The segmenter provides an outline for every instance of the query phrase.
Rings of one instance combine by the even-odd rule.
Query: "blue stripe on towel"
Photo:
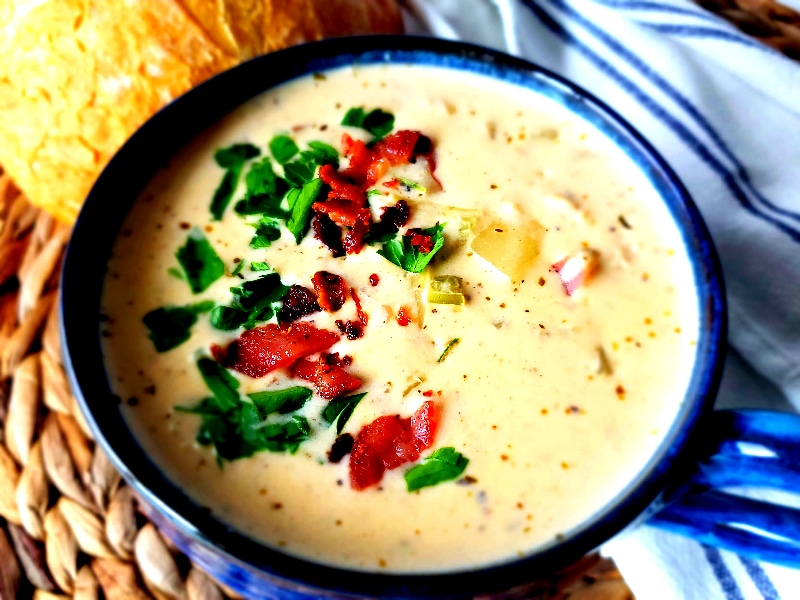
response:
[[[522,0],[524,5],[550,30],[575,49],[638,101],[677,136],[716,173],[743,208],[753,215],[775,226],[796,242],[800,242],[800,232],[788,226],[754,205],[736,181],[736,177],[703,145],[691,131],[630,80],[576,37],[561,26],[551,15],[532,0]],[[732,154],[716,132],[692,104],[667,82],[629,51],[559,0],[550,1],[633,65],[644,76],[650,79],[687,111],[716,143],[719,148],[737,167],[737,174],[754,196],[779,214],[800,221],[800,216],[775,205],[761,196],[751,185],[745,169]]]
[[[674,101],[689,114],[698,126],[710,137],[717,147],[736,167],[736,174],[744,183],[747,190],[766,206],[780,215],[800,222],[800,215],[776,205],[760,194],[751,184],[747,170],[728,147],[713,127],[697,108],[679,91],[628,48],[620,43],[607,32],[590,21],[563,0],[549,0],[557,7],[610,49],[617,55],[625,60],[645,78],[655,85],[666,95]],[[631,86],[636,86],[630,81]]]
[[[653,13],[670,14],[675,14],[693,17],[698,19],[718,23],[723,21],[712,14],[702,10],[694,10],[648,0],[592,0],[594,3],[608,7],[629,11],[640,11]]]
[[[730,571],[723,561],[720,551],[713,547],[706,545],[702,545],[707,560],[727,600],[745,600],[735,580]]]
[[[780,596],[768,576],[762,568],[759,563],[751,559],[739,555],[739,560],[745,569],[764,600],[780,600]]]
[[[728,31],[707,27],[679,24],[646,22],[637,20],[636,22],[653,30],[670,35],[703,39],[716,39],[736,43],[765,52],[769,54],[777,54],[777,52],[764,44],[756,42],[751,39],[739,34]]]

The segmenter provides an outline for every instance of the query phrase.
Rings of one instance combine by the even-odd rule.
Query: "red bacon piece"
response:
[[[405,463],[417,461],[422,451],[432,446],[436,428],[436,413],[433,401],[426,401],[410,418],[402,418],[398,415],[380,417],[361,429],[355,440],[350,457],[350,468],[351,486],[357,490],[362,490],[380,482],[385,471],[396,468]]]
[[[212,349],[212,354],[221,364],[254,378],[259,378],[276,369],[289,366],[301,358],[327,349],[341,339],[339,335],[331,331],[319,329],[308,323],[300,322],[292,324],[270,324],[243,332],[239,338],[231,343],[226,351],[218,347]]]
[[[325,214],[336,224],[341,226],[352,227],[359,222],[369,223],[371,216],[369,209],[347,200],[333,198],[323,202],[315,202],[312,206],[312,210],[319,214]]]
[[[347,233],[343,241],[343,248],[347,254],[357,254],[363,249],[365,236],[369,230],[370,225],[369,220],[358,220],[354,225]]]
[[[342,243],[342,235],[341,230],[326,214],[316,213],[312,225],[314,232],[314,238],[320,241],[331,253],[333,257],[342,257],[345,253]]]
[[[293,375],[312,383],[317,394],[329,400],[341,395],[358,389],[362,383],[360,379],[351,375],[342,367],[328,363],[324,356],[316,361],[303,359],[295,363],[292,369]]]
[[[317,295],[317,299],[320,306],[325,310],[329,312],[336,312],[343,306],[346,300],[347,285],[341,276],[325,271],[319,271],[312,276],[312,282]]]
[[[364,142],[352,139],[348,134],[344,134],[342,139],[343,153],[350,158],[350,165],[342,174],[346,178],[352,181],[363,188],[371,187],[382,177],[391,166],[408,163],[415,154],[426,157],[432,173],[435,166],[430,139],[416,131],[401,130],[377,142],[372,148],[368,148]]]
[[[366,200],[366,192],[361,188],[344,180],[339,172],[334,169],[332,165],[327,164],[320,167],[319,171],[319,175],[323,182],[332,188],[328,195],[328,199],[338,199],[350,201],[358,206],[363,206]]]
[[[421,252],[426,253],[430,253],[433,248],[433,242],[431,236],[422,233],[420,229],[410,229],[405,234],[405,236],[410,238],[410,244],[413,246],[418,247]]]

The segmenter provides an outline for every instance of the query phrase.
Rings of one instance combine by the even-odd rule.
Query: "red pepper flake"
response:
[[[380,279],[378,275],[374,273],[369,276],[369,281],[370,285],[374,287],[378,285],[380,281]]]
[[[616,385],[618,386],[614,389],[618,397],[618,399],[623,400],[625,399],[626,390],[625,389],[622,385]]]
[[[401,307],[398,311],[396,318],[399,325],[404,327],[408,325],[413,322],[411,317],[408,313],[407,307]]]
[[[354,362],[351,356],[347,355],[340,357],[338,353],[330,353],[325,355],[324,356],[325,362],[330,365],[333,365],[341,367],[349,366]]]
[[[361,302],[355,288],[350,288],[350,295],[356,306],[358,318],[361,324],[365,327],[368,323],[368,315],[362,308]]]
[[[390,189],[397,188],[400,183],[400,179],[394,178],[383,183],[383,186]]]
[[[432,397],[434,393],[433,390],[428,390],[422,393],[424,394],[421,394],[425,397]]]
[[[346,284],[344,280],[341,276],[325,271],[319,271],[314,274],[311,280],[317,295],[317,300],[320,307],[329,312],[336,312],[343,306],[346,300]]]

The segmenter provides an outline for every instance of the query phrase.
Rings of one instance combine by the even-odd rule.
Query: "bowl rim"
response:
[[[531,62],[473,44],[413,36],[362,36],[313,42],[258,57],[211,78],[154,114],[118,151],[97,179],[77,219],[63,264],[60,309],[64,362],[72,389],[98,443],[129,484],[185,534],[261,572],[278,585],[284,580],[337,593],[406,596],[447,596],[512,587],[553,573],[601,544],[652,508],[672,476],[691,456],[699,424],[712,407],[721,378],[727,325],[724,285],[719,260],[710,235],[692,199],[678,177],[649,142],[609,106],[570,81]],[[248,99],[286,81],[327,68],[351,64],[396,63],[400,57],[419,63],[422,57],[439,60],[432,65],[451,68],[455,64],[479,64],[491,78],[504,74],[537,80],[562,91],[580,106],[602,116],[645,161],[651,176],[657,176],[664,188],[658,190],[683,236],[692,265],[698,294],[700,323],[695,364],[687,397],[662,442],[641,472],[616,499],[564,539],[529,556],[498,565],[441,573],[412,575],[365,572],[320,564],[285,554],[240,534],[177,488],[141,452],[120,411],[121,400],[112,393],[103,366],[100,333],[100,296],[112,244],[131,205],[154,172],[195,136]]]

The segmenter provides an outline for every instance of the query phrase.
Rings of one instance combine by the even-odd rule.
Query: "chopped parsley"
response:
[[[295,156],[299,153],[299,148],[292,138],[286,135],[276,135],[269,143],[269,148],[276,161],[280,164],[283,165],[291,160]]]
[[[149,336],[157,352],[161,353],[173,349],[189,339],[192,326],[197,322],[197,315],[211,310],[214,306],[214,301],[205,301],[186,306],[168,306],[152,310],[143,317],[143,322],[149,331]]]
[[[232,197],[238,184],[244,164],[248,160],[260,155],[260,150],[252,144],[235,144],[229,147],[218,150],[214,157],[218,165],[226,170],[222,180],[214,193],[210,207],[211,214],[214,220],[220,220]]]
[[[213,283],[223,275],[225,270],[225,265],[216,253],[211,245],[199,229],[195,227],[190,231],[185,244],[177,251],[176,256],[185,274],[190,287],[195,294],[203,292]]]
[[[404,475],[408,491],[412,492],[428,486],[433,486],[443,482],[455,479],[461,475],[470,461],[452,447],[443,447],[435,451],[426,458],[424,462],[409,469]]]
[[[316,168],[316,164],[312,162],[305,162],[295,161],[284,165],[284,175],[286,180],[289,185],[296,188],[300,188],[314,179]]]
[[[442,233],[445,224],[438,224],[421,231],[422,234],[430,236],[433,243],[431,251],[427,253],[421,252],[419,248],[412,245],[408,236],[403,236],[386,241],[378,252],[382,256],[394,264],[409,272],[419,273],[425,268],[436,253],[444,244],[444,237]]]
[[[282,284],[279,274],[274,272],[262,276],[257,279],[248,281],[237,287],[231,288],[234,299],[231,306],[218,306],[211,311],[210,320],[213,327],[222,330],[232,330],[241,327],[252,329],[257,323],[270,320],[274,317],[282,299],[290,288]]]
[[[262,249],[270,246],[272,242],[277,240],[281,237],[281,233],[279,223],[274,219],[264,215],[258,222],[252,224],[256,229],[254,236],[250,242],[250,247],[254,249]]]
[[[363,107],[355,107],[348,110],[341,122],[341,125],[357,127],[366,130],[374,136],[376,141],[381,139],[394,129],[394,115],[377,108],[367,113]]]
[[[256,392],[248,395],[264,416],[275,413],[285,414],[293,412],[303,407],[313,394],[312,390],[301,386],[295,386],[280,390]]]
[[[235,267],[231,272],[231,276],[235,276],[239,274],[243,269],[245,265],[246,260],[239,260]]]
[[[296,415],[285,421],[267,421],[268,414],[254,401],[244,401],[238,391],[239,383],[228,371],[210,358],[200,358],[196,364],[212,395],[191,408],[175,407],[178,411],[201,416],[202,420],[196,439],[200,445],[214,445],[218,463],[221,467],[224,460],[230,461],[251,456],[258,451],[286,452],[294,453],[302,442],[308,439],[311,433],[311,428],[306,418]]]
[[[250,266],[250,270],[254,272],[271,271],[272,269],[268,263],[264,262],[251,261]]]
[[[270,159],[265,157],[260,161],[253,163],[245,178],[246,188],[245,198],[237,202],[234,209],[239,215],[261,214],[276,218],[285,218],[285,212],[280,205],[288,187],[284,180],[277,176],[273,170]]]
[[[299,244],[308,230],[311,217],[311,207],[318,197],[322,189],[322,181],[319,177],[305,184],[299,189],[292,189],[287,195],[287,200],[289,204],[290,216],[286,224],[287,228],[295,238],[296,242]]]
[[[173,277],[179,280],[184,281],[185,279],[183,272],[179,269],[175,267],[171,267],[167,269],[167,273]]]
[[[337,435],[342,433],[345,425],[351,416],[356,407],[366,394],[366,392],[349,396],[336,398],[330,401],[322,412],[322,417],[329,425],[336,424]]]
[[[437,360],[437,364],[443,362],[445,358],[453,347],[460,342],[460,338],[454,338],[448,343],[441,354]]]

